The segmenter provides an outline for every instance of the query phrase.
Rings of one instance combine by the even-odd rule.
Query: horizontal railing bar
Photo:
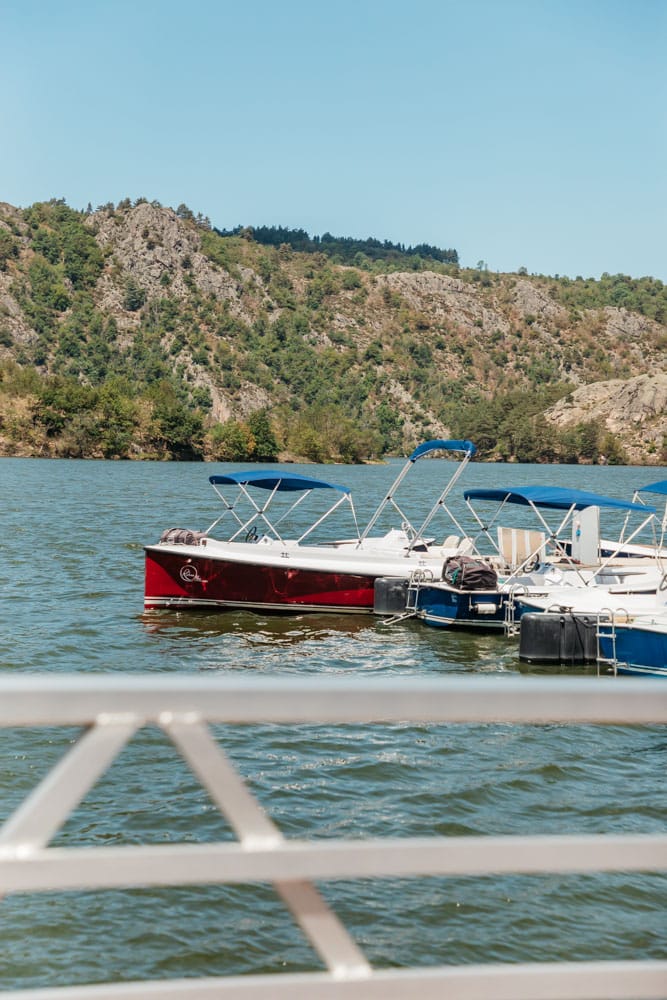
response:
[[[260,678],[134,675],[113,673],[94,675],[25,675],[0,679],[0,726],[82,725],[117,716],[166,725],[174,714],[187,722],[188,716],[204,718],[212,722],[249,723],[462,722],[509,722],[531,724],[559,722],[625,724],[659,723],[667,721],[667,685],[661,680],[610,677],[556,678],[519,678],[511,676],[472,678],[306,678],[280,677]]]
[[[3,849],[0,853],[0,891],[6,893],[50,890],[197,884],[208,884],[421,876],[631,871],[650,872],[667,870],[667,835],[582,835],[574,836],[443,837],[433,838],[303,841],[289,840],[272,847],[250,848],[233,843],[124,846],[97,848],[50,848],[32,851]]]
[[[3,1000],[185,1000],[218,1000],[229,997],[243,1000],[395,1000],[416,996],[423,1000],[502,1000],[621,1000],[664,1000],[667,962],[659,961],[607,962],[505,964],[473,965],[458,967],[439,966],[412,970],[379,970],[368,976],[336,979],[325,973],[310,973],[169,980],[22,990],[2,994]]]

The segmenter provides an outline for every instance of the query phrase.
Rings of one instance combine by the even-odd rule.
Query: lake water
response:
[[[455,673],[531,673],[540,669],[519,663],[517,642],[497,635],[450,633],[407,622],[390,630],[371,616],[258,616],[247,613],[143,613],[143,544],[156,541],[166,527],[206,528],[220,511],[207,478],[233,466],[3,459],[0,463],[2,577],[0,581],[0,667],[7,672],[118,671],[439,676]],[[426,836],[434,834],[662,833],[667,815],[664,781],[667,747],[665,728],[497,726],[297,727],[230,727],[218,735],[285,836]],[[404,880],[326,885],[322,889],[374,965],[652,958],[667,959],[667,880],[663,875],[613,875]],[[270,888],[259,886],[10,896],[0,904],[0,989],[124,980],[320,968],[319,962]],[[144,729],[53,840],[56,845],[230,839],[231,833],[161,732]],[[636,487],[666,477],[665,469],[472,465],[456,488],[549,482],[629,498]],[[0,820],[4,820],[73,738],[72,731],[4,731],[0,759]],[[402,463],[368,467],[288,467],[351,487],[362,523],[379,501]],[[425,460],[415,466],[401,495],[407,513],[423,517],[453,469],[449,462]],[[621,523],[604,519],[605,534]],[[515,523],[527,523],[525,509]]]

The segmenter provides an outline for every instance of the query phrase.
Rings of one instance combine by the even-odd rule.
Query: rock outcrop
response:
[[[203,295],[212,295],[227,302],[230,312],[246,321],[252,320],[252,316],[241,302],[244,286],[258,277],[250,268],[241,269],[240,279],[236,279],[227,271],[215,264],[201,252],[201,234],[196,228],[184,225],[173,210],[142,202],[124,216],[102,210],[92,214],[86,221],[95,233],[97,242],[111,253],[122,273],[106,270],[99,282],[100,305],[120,317],[120,325],[133,324],[137,318],[123,310],[123,279],[132,278],[143,290],[149,300],[165,296],[167,287],[169,294],[178,298],[188,297],[190,281]]]
[[[615,379],[583,386],[545,412],[546,419],[561,428],[595,420],[600,421],[622,441],[629,458],[641,465],[651,456],[661,452],[667,433],[667,373],[660,373],[655,375],[642,375],[626,380]]]

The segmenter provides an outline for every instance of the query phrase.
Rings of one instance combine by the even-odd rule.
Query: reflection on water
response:
[[[497,634],[432,629],[413,619],[387,626],[381,618],[363,614],[263,614],[231,610],[227,612],[147,612],[140,617],[148,637],[159,642],[161,654],[169,659],[183,655],[191,647],[191,666],[198,669],[225,671],[243,669],[304,673],[373,672],[434,674],[458,672],[495,672],[517,669],[517,641]]]
[[[142,614],[141,619],[148,633],[195,640],[199,636],[222,636],[243,633],[250,639],[254,637],[261,641],[291,644],[335,632],[342,634],[353,634],[372,628],[375,620],[368,615],[346,614],[267,614],[230,610],[224,612],[194,611],[149,611]]]
[[[189,646],[193,647],[191,664],[195,669],[225,671],[251,669],[264,672],[303,673],[333,673],[354,671],[401,671],[418,669],[419,632],[416,637],[404,629],[387,629],[372,615],[358,614],[275,614],[267,615],[233,610],[224,613],[196,612],[152,612],[141,617],[148,636],[159,641],[162,655],[179,657]]]

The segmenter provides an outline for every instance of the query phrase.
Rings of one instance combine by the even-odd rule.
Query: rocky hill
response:
[[[404,450],[425,437],[450,434],[473,438],[487,456],[523,460],[595,460],[604,450],[620,460],[651,464],[665,463],[667,377],[665,370],[667,291],[659,281],[606,276],[601,282],[466,270],[423,257],[370,261],[358,253],[352,267],[323,252],[308,254],[256,242],[251,229],[223,237],[181,205],[178,211],[143,201],[78,213],[57,201],[21,209],[0,203],[0,453],[219,457],[261,457],[259,415],[274,451],[299,458],[356,460]]]

